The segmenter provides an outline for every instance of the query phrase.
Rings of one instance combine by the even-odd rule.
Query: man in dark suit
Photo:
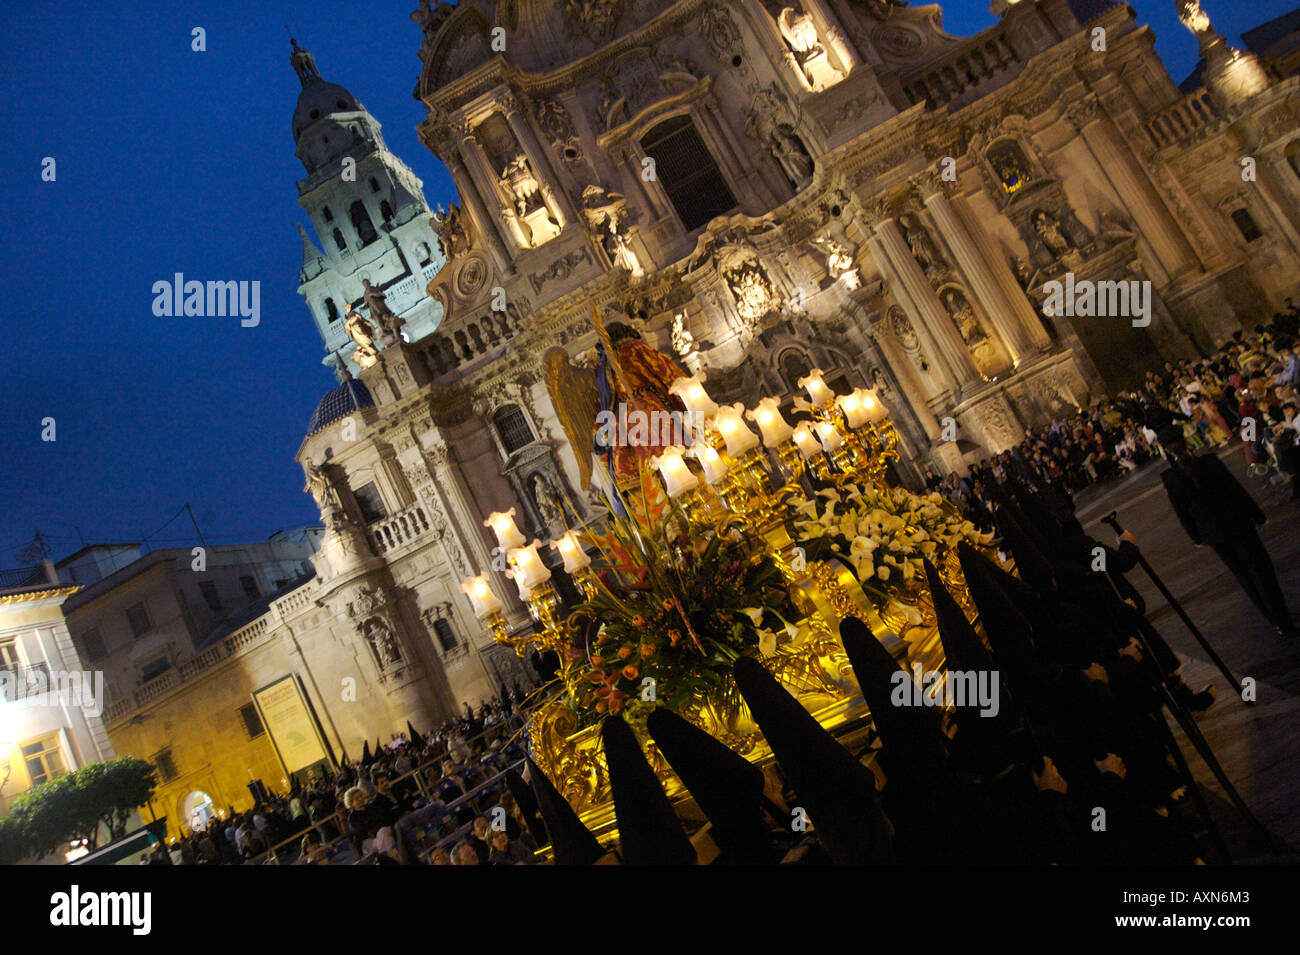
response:
[[[1256,531],[1256,526],[1266,523],[1266,515],[1214,453],[1197,457],[1188,450],[1181,427],[1173,426],[1161,431],[1160,438],[1171,467],[1160,475],[1172,505],[1189,536],[1197,546],[1210,545],[1236,577],[1251,600],[1280,633],[1297,636],[1270,558]]]

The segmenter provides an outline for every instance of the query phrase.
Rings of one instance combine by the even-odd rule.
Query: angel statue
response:
[[[345,317],[344,328],[349,337],[355,342],[356,346],[351,357],[362,369],[367,368],[375,364],[378,358],[378,351],[375,347],[375,336],[373,327],[353,308],[349,306]]]
[[[579,464],[581,489],[586,490],[595,474],[599,483],[620,492],[639,487],[641,469],[649,459],[663,452],[663,423],[682,418],[685,410],[679,399],[668,393],[672,383],[687,374],[676,362],[646,343],[634,329],[622,323],[612,323],[606,330],[597,313],[593,316],[603,340],[597,347],[597,367],[591,372],[572,365],[564,348],[549,348],[543,359],[547,385],[558,416]],[[619,494],[607,494],[617,511],[623,506]]]

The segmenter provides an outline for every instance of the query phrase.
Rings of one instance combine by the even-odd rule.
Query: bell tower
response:
[[[302,86],[292,118],[292,135],[307,176],[297,182],[300,203],[312,224],[315,240],[299,225],[303,255],[299,291],[310,309],[325,346],[323,362],[336,368],[344,360],[355,374],[360,366],[351,356],[356,344],[344,324],[350,306],[375,325],[363,298],[369,285],[383,292],[388,309],[404,322],[402,332],[407,341],[417,341],[437,329],[443,310],[425,291],[446,260],[430,218],[432,213],[422,193],[422,181],[384,144],[379,123],[346,88],[322,79],[312,54],[292,40],[290,62]]]

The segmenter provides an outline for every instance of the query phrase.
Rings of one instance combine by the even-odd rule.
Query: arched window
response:
[[[371,188],[372,192],[378,193],[380,190],[380,186],[376,179],[372,176],[373,177],[369,177],[369,184]]]
[[[534,441],[533,433],[523,412],[517,405],[507,405],[497,410],[493,416],[493,422],[506,453],[512,454]]]
[[[359,199],[350,206],[350,219],[363,247],[379,238],[364,205]]]
[[[340,229],[336,228],[333,231],[333,237],[339,251],[343,251],[347,250],[347,245],[343,235]]]
[[[325,298],[324,303],[329,322],[333,322],[338,320],[339,314],[335,303],[332,298]]]
[[[391,206],[386,199],[381,201],[381,206],[380,206],[382,218],[384,222],[389,222],[393,217],[393,211]]]
[[[781,377],[790,393],[802,394],[802,390],[797,384],[799,380],[807,376],[812,367],[806,356],[798,350],[792,348],[783,353],[779,360],[779,366]]]
[[[996,143],[987,150],[986,157],[994,170],[1005,193],[1009,195],[1013,194],[1033,179],[1030,164],[1018,142],[1012,139],[1005,139]]]
[[[449,622],[443,618],[439,618],[434,621],[434,631],[441,649],[445,653],[457,647],[459,642],[454,631]]]
[[[680,115],[663,121],[647,132],[641,139],[642,150],[655,162],[655,177],[665,190],[686,231],[691,232],[703,226],[716,217],[728,213],[737,206],[736,200],[713,158],[688,116]]]
[[[332,212],[327,205],[326,207],[322,207],[322,214],[325,222],[333,222],[334,217]]]

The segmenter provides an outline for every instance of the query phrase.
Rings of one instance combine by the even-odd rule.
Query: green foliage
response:
[[[41,784],[18,797],[9,813],[0,823],[0,863],[11,862],[30,854],[42,857],[55,851],[71,840],[84,839],[91,850],[96,847],[100,823],[107,825],[114,839],[123,837],[131,811],[151,800],[157,784],[156,772],[151,764],[130,756],[123,756],[109,762],[95,763]]]

